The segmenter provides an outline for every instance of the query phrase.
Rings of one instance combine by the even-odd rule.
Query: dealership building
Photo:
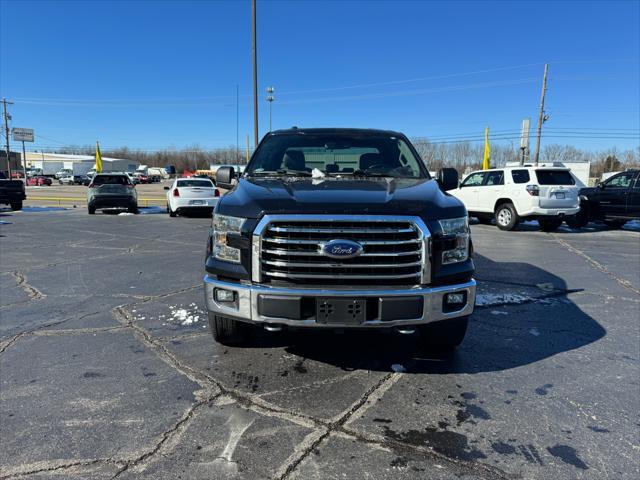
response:
[[[41,169],[45,172],[49,172],[53,170],[69,169],[83,173],[95,168],[95,157],[91,155],[60,154],[39,152],[26,152],[26,168],[37,168]],[[103,171],[116,171],[133,172],[139,167],[139,162],[132,160],[106,157],[102,157],[103,165]]]

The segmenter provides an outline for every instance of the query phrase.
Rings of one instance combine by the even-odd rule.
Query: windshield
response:
[[[295,175],[310,176],[319,172],[326,175],[377,176],[404,178],[428,178],[428,173],[417,156],[402,138],[380,135],[360,135],[312,134],[284,134],[269,137],[260,146],[247,168],[248,175]]]

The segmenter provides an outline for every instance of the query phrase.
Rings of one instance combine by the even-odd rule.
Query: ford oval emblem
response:
[[[357,257],[362,253],[363,249],[362,245],[354,241],[348,240],[332,240],[325,244],[321,244],[319,249],[322,254],[329,257],[339,259],[347,259]]]

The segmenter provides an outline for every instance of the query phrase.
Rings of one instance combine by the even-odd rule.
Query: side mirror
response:
[[[454,168],[443,168],[438,171],[437,180],[442,190],[446,191],[454,189],[458,187],[458,171]]]
[[[605,183],[604,182],[600,182],[597,184],[597,188],[602,189],[606,188],[605,187]]]
[[[164,190],[168,191],[169,189],[170,191],[170,187],[168,186],[164,186]]]
[[[235,171],[233,167],[225,166],[226,167],[221,167],[217,170],[215,183],[218,187],[229,190],[233,188],[233,180],[235,177]]]

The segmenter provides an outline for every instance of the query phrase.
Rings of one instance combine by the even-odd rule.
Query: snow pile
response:
[[[135,214],[128,212],[122,212],[117,215],[119,216],[132,216]]]
[[[640,221],[638,220],[634,220],[627,222],[623,227],[623,229],[627,230],[636,231],[640,231]]]
[[[507,293],[503,294],[497,294],[488,293],[484,294],[476,294],[476,306],[486,306],[506,304],[519,304],[527,302],[532,300],[532,298],[524,295]]]
[[[394,364],[390,366],[393,372],[400,373],[406,372],[406,368],[403,365],[399,364]]]
[[[192,325],[199,322],[204,317],[204,313],[194,302],[187,306],[169,306],[170,310],[169,318],[173,321],[185,326]]]

